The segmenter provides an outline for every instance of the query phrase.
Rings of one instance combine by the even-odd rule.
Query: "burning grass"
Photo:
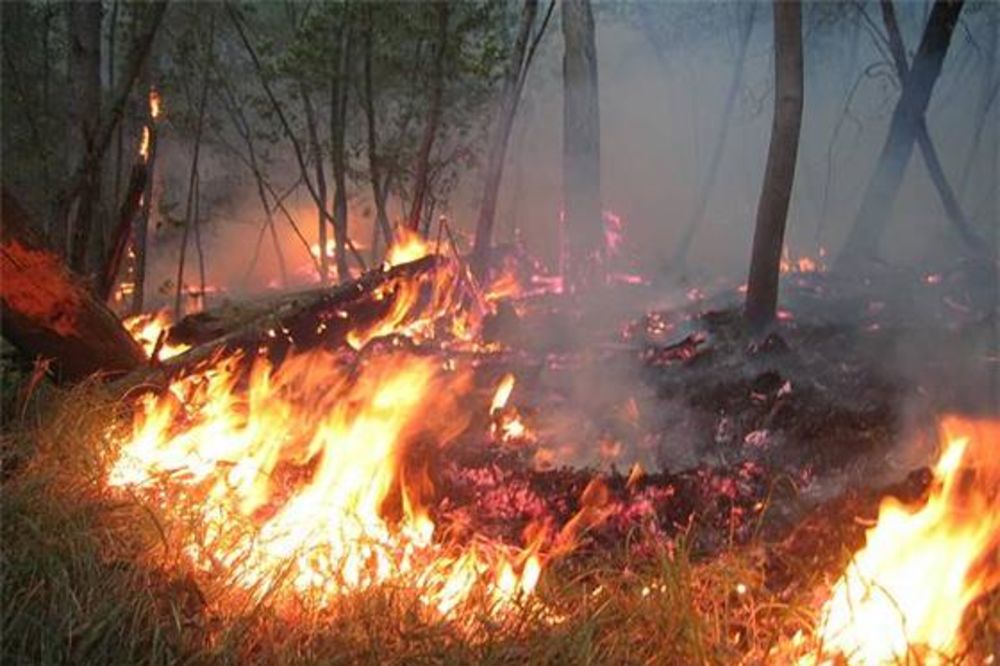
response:
[[[321,605],[301,605],[291,612],[271,598],[247,596],[238,578],[208,575],[185,551],[185,544],[170,537],[185,518],[164,511],[146,494],[109,489],[105,481],[117,454],[107,448],[106,433],[122,410],[92,385],[52,398],[43,418],[28,419],[9,430],[4,440],[5,464],[22,461],[4,484],[2,586],[4,598],[4,663],[354,663],[620,663],[725,664],[792,663],[771,652],[799,632],[807,634],[821,624],[820,603],[852,554],[846,539],[834,566],[813,567],[808,552],[827,550],[843,537],[836,530],[806,549],[758,540],[725,546],[708,557],[692,548],[702,527],[696,523],[642,551],[629,546],[643,538],[639,526],[633,537],[614,544],[596,542],[545,568],[536,591],[537,604],[518,601],[498,622],[494,599],[483,586],[468,595],[460,619],[430,612],[419,588],[388,579],[341,594]],[[966,615],[972,652],[981,656],[1000,640],[1000,610],[995,593],[974,604]],[[859,532],[855,505],[822,515],[823,524],[847,524]],[[786,568],[780,576],[774,573],[778,558]],[[874,497],[863,504],[874,514]]]

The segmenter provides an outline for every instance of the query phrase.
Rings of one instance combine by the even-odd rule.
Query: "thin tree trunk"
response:
[[[568,265],[564,279],[571,292],[595,281],[602,281],[604,239],[601,206],[600,151],[600,128],[595,29],[589,0],[565,0],[562,4],[562,26],[565,45],[563,64],[563,194],[568,245]]]
[[[719,131],[712,151],[705,179],[702,186],[696,206],[679,242],[672,263],[673,267],[682,268],[695,236],[697,230],[703,222],[708,203],[715,186],[731,121],[732,113],[741,85],[748,47],[756,13],[757,0],[750,0],[748,15],[742,27],[736,60],[723,108]]]
[[[918,121],[916,129],[916,140],[923,156],[930,176],[941,198],[946,214],[955,227],[960,237],[973,252],[978,253],[983,252],[985,240],[968,220],[962,210],[957,198],[946,177],[935,147],[929,135],[925,120],[922,115]],[[897,21],[892,0],[881,0],[881,6],[887,33],[889,46],[899,80],[902,86],[909,73],[905,47]]]
[[[803,57],[801,23],[801,5],[799,0],[774,0],[773,9],[775,52],[775,104],[770,144],[763,186],[758,206],[749,275],[745,309],[745,317],[752,330],[763,330],[774,321],[777,303],[779,270],[788,210],[795,173],[804,99],[803,76]]]
[[[210,35],[205,65],[203,71],[203,84],[199,102],[195,133],[195,141],[189,175],[188,190],[185,215],[185,223],[182,235],[178,265],[174,306],[174,312],[175,320],[181,318],[182,294],[184,279],[185,258],[189,235],[192,225],[198,168],[204,120],[210,82],[211,64],[213,58],[214,36],[214,19],[209,28]]]
[[[366,119],[367,139],[367,149],[370,181],[376,212],[375,228],[373,230],[371,248],[371,258],[373,262],[377,260],[377,245],[378,233],[380,229],[388,247],[391,242],[391,227],[386,209],[386,202],[377,150],[377,117],[375,112],[374,93],[372,82],[373,17],[371,4],[365,5],[365,17],[363,71],[363,102]]]
[[[485,185],[476,228],[472,263],[473,269],[480,277],[487,271],[495,215],[507,148],[520,94],[519,82],[523,80],[521,75],[525,65],[528,42],[537,12],[538,0],[525,0],[515,41],[512,47],[505,74],[498,117],[489,150],[485,175]]]
[[[314,108],[309,94],[304,84],[300,82],[300,91],[303,101],[309,138],[309,143],[316,176],[318,220],[318,236],[321,285],[326,283],[329,276],[329,271],[327,251],[327,235],[326,222],[327,186],[322,149],[319,138]],[[335,243],[339,242],[336,238],[336,227],[334,227],[335,233]],[[338,273],[338,278],[342,277]]]
[[[70,99],[73,122],[76,128],[75,143],[83,160],[89,162],[96,151],[97,135],[101,112],[101,77],[100,73],[101,55],[101,3],[69,3],[68,10],[70,49],[70,78],[71,88]],[[89,273],[88,256],[91,235],[99,209],[101,192],[100,160],[95,160],[93,167],[86,172],[84,186],[86,193],[79,201],[71,227],[69,249],[70,266],[79,273],[85,275]]]
[[[996,115],[991,115],[990,111],[1000,91],[1000,81],[996,78],[999,55],[998,44],[1000,40],[1000,20],[987,28],[986,43],[984,48],[986,62],[983,73],[983,81],[980,88],[980,97],[977,107],[975,127],[959,184],[960,193],[964,198],[971,173],[979,150],[984,147],[981,139],[984,129],[988,126],[995,129],[1000,122]],[[987,216],[986,220],[997,220],[996,205],[997,198],[994,194],[993,198],[992,216]],[[991,152],[986,153],[989,158],[995,160],[997,156],[997,149],[994,145]],[[995,170],[989,173],[995,183],[998,175]],[[985,147],[990,148],[988,140]]]
[[[335,258],[339,280],[344,281],[350,279],[350,275],[346,256],[346,249],[349,242],[347,214],[346,147],[346,111],[349,87],[347,79],[349,51],[349,29],[347,11],[345,7],[344,15],[338,29],[337,40],[333,55],[335,68],[331,83],[331,115],[330,119],[331,157],[334,185],[334,201],[333,222],[335,241]]]
[[[874,174],[867,188],[850,234],[837,262],[840,269],[848,269],[875,257],[889,220],[894,202],[936,81],[941,71],[954,29],[963,5],[963,0],[936,0],[911,69],[903,84],[903,89],[894,111],[886,141],[884,145]]]
[[[406,225],[413,231],[419,231],[422,212],[425,202],[430,166],[430,157],[434,142],[439,128],[442,110],[444,87],[444,69],[448,37],[449,5],[446,1],[435,4],[438,21],[437,45],[434,60],[427,122],[417,157],[414,181],[414,193]]]
[[[91,186],[92,181],[99,177],[101,166],[115,130],[121,121],[132,89],[143,68],[167,5],[166,0],[159,0],[149,4],[145,12],[151,16],[142,30],[136,33],[132,42],[124,71],[112,96],[113,102],[95,130],[89,150],[80,155],[69,155],[69,160],[76,160],[76,165],[70,174],[64,187],[55,200],[52,226],[54,242],[59,243],[68,238],[70,214],[74,206],[93,209],[93,204],[101,192]],[[71,7],[97,4],[99,9],[99,3],[72,3]],[[98,26],[97,43],[99,49],[100,37]]]
[[[200,309],[205,309],[207,305],[206,298],[206,275],[205,268],[204,251],[201,238],[200,213],[200,170],[195,175],[194,211],[192,221],[195,238],[195,245],[197,253],[199,273],[200,301],[199,304]]]

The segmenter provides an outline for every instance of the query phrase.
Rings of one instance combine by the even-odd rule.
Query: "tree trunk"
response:
[[[562,4],[562,27],[565,45],[563,64],[564,102],[563,151],[563,195],[568,246],[568,265],[564,279],[568,288],[573,291],[595,281],[603,281],[604,238],[601,205],[600,150],[600,130],[595,31],[590,0],[565,0]]]
[[[101,105],[101,3],[97,2],[70,3],[67,7],[67,13],[70,44],[70,102],[72,123],[74,127],[74,152],[86,162],[90,162],[95,152]],[[72,222],[69,237],[69,263],[74,270],[84,275],[89,274],[88,255],[90,239],[100,203],[101,177],[101,161],[97,159],[85,173],[83,186],[86,193],[79,201]]]
[[[140,209],[143,196],[146,189],[147,173],[145,164],[138,161],[132,168],[128,189],[120,208],[117,226],[112,238],[111,249],[105,261],[101,271],[97,289],[98,298],[105,302],[109,301],[113,293],[115,284],[131,238],[135,218]]]
[[[438,25],[437,45],[434,59],[428,117],[417,158],[414,181],[414,193],[406,225],[413,231],[419,231],[422,213],[429,181],[430,157],[434,142],[439,128],[443,102],[445,61],[447,46],[449,15],[449,3],[440,2],[435,5],[437,11]]]
[[[775,0],[773,6],[775,53],[775,103],[771,137],[763,185],[757,211],[745,309],[745,317],[752,330],[761,331],[773,322],[776,312],[779,270],[788,210],[795,172],[804,99],[803,76],[803,58],[801,24],[801,5],[799,1]]]
[[[53,359],[56,380],[77,381],[98,372],[121,373],[136,369],[146,362],[145,354],[122,327],[112,312],[92,297],[82,280],[68,269],[56,252],[44,244],[34,230],[41,228],[4,188],[0,213],[0,298],[0,315],[3,325],[3,336],[9,340],[27,357]]]
[[[852,229],[838,260],[838,267],[843,270],[875,258],[920,127],[935,84],[941,70],[964,0],[936,0],[923,34],[912,68],[903,83],[903,89],[894,111],[887,138],[873,176],[866,190]]]
[[[99,177],[102,162],[115,130],[121,122],[131,91],[144,66],[167,5],[166,0],[159,0],[144,6],[150,17],[147,24],[135,34],[123,72],[113,93],[112,103],[95,130],[89,150],[80,155],[69,155],[69,159],[75,160],[76,164],[54,204],[52,235],[57,247],[64,253],[69,230],[70,214],[75,204],[85,211],[85,216],[92,217],[92,212],[99,198],[100,190],[91,186],[94,179]],[[81,11],[78,7],[97,5],[99,11],[100,3],[72,3],[70,11]],[[97,44],[99,49],[100,40],[98,20]],[[90,230],[88,225],[85,233],[89,236]]]
[[[318,237],[321,283],[326,285],[329,275],[329,264],[327,252],[327,217],[326,208],[328,197],[323,153],[319,138],[314,108],[309,93],[304,84],[300,82],[300,91],[303,101],[309,136],[309,143],[317,181],[316,186],[317,193],[316,204],[318,212]],[[339,245],[340,240],[336,238],[336,226],[335,231],[335,243]]]
[[[715,186],[730,125],[733,108],[740,89],[747,52],[756,12],[757,0],[750,0],[748,14],[741,31],[737,57],[724,104],[720,127],[711,155],[706,177],[701,189],[695,209],[690,218],[675,252],[672,267],[681,269],[691,246],[696,232],[704,218],[708,203]]]
[[[481,204],[476,228],[472,262],[473,269],[480,277],[487,271],[496,208],[507,148],[520,94],[519,82],[523,80],[522,73],[525,67],[528,42],[537,11],[537,0],[526,0],[522,10],[518,33],[512,48],[504,79],[499,114],[490,145],[486,166],[484,192]]]
[[[916,128],[916,140],[923,156],[930,176],[941,198],[946,214],[964,243],[976,254],[984,251],[985,240],[968,220],[961,208],[957,198],[946,177],[935,147],[926,127],[925,117],[920,116]],[[897,21],[892,0],[881,0],[882,13],[887,32],[889,46],[899,81],[902,86],[909,73],[905,47]]]
[[[334,197],[333,223],[335,238],[335,258],[340,282],[351,279],[346,257],[348,240],[346,160],[346,111],[349,87],[347,79],[349,51],[349,31],[347,11],[345,11],[338,29],[336,46],[333,55],[335,67],[331,85],[331,159],[335,189]]]
[[[367,133],[367,149],[370,181],[376,212],[376,226],[372,235],[372,262],[377,261],[376,249],[379,229],[388,247],[391,243],[392,232],[386,209],[386,198],[377,150],[377,117],[375,111],[374,92],[372,82],[373,17],[371,5],[367,4],[365,9],[364,53],[363,64],[363,83],[364,89],[363,100]]]
[[[174,309],[175,319],[179,319],[181,315],[181,296],[183,288],[186,249],[194,215],[196,181],[198,174],[200,152],[205,114],[210,81],[211,65],[213,58],[214,36],[214,20],[210,23],[209,32],[209,40],[203,72],[202,90],[199,102],[195,131],[194,146],[189,174],[188,190],[187,194],[185,216],[185,224],[182,235],[176,282]]]

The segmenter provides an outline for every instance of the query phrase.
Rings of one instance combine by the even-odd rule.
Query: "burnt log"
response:
[[[96,373],[115,375],[126,373],[144,365],[146,361],[145,354],[107,307],[93,297],[84,280],[70,271],[58,254],[51,249],[34,230],[40,227],[32,223],[31,216],[4,187],[0,215],[0,332],[26,357],[52,359],[53,378],[73,383]]]
[[[121,379],[117,386],[119,391],[127,391],[142,385],[156,387],[208,360],[223,354],[242,350],[254,354],[264,346],[271,361],[277,362],[290,351],[303,351],[319,347],[334,349],[346,347],[349,332],[365,329],[379,321],[391,310],[401,289],[420,288],[426,295],[431,280],[439,278],[439,272],[452,262],[435,254],[385,270],[373,270],[346,284],[284,295],[255,302],[227,306],[186,317],[170,330],[168,342],[193,345],[188,351],[154,365],[142,368]]]

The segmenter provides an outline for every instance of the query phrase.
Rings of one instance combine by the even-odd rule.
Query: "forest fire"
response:
[[[169,312],[165,309],[152,313],[147,313],[131,316],[123,320],[123,325],[150,358],[155,357],[160,360],[164,360],[180,354],[189,349],[188,345],[170,343],[166,341],[166,337],[173,320]]]
[[[222,573],[238,587],[260,598],[266,595],[326,605],[336,596],[388,582],[413,586],[427,605],[445,616],[475,594],[485,594],[497,618],[534,590],[541,567],[538,540],[519,549],[485,541],[462,547],[434,542],[435,526],[429,512],[433,491],[426,460],[416,455],[417,446],[443,447],[466,427],[469,416],[460,406],[470,378],[467,370],[444,370],[436,360],[398,353],[378,357],[355,369],[322,351],[287,359],[278,369],[256,360],[246,390],[240,390],[236,356],[173,383],[165,397],[146,399],[109,475],[110,485],[145,490],[177,521],[184,551],[198,568]]]
[[[811,654],[799,661],[800,665],[828,663],[822,655],[841,655],[851,666],[883,666],[916,660],[927,665],[950,663],[963,653],[962,623],[969,606],[1000,583],[1000,564],[997,560],[1000,543],[1000,507],[996,493],[1000,487],[1000,469],[993,448],[1000,439],[1000,423],[948,417],[942,421],[943,448],[934,470],[934,481],[925,505],[911,508],[890,497],[882,503],[877,525],[867,532],[867,545],[856,553],[822,609],[817,638],[820,657]]]

